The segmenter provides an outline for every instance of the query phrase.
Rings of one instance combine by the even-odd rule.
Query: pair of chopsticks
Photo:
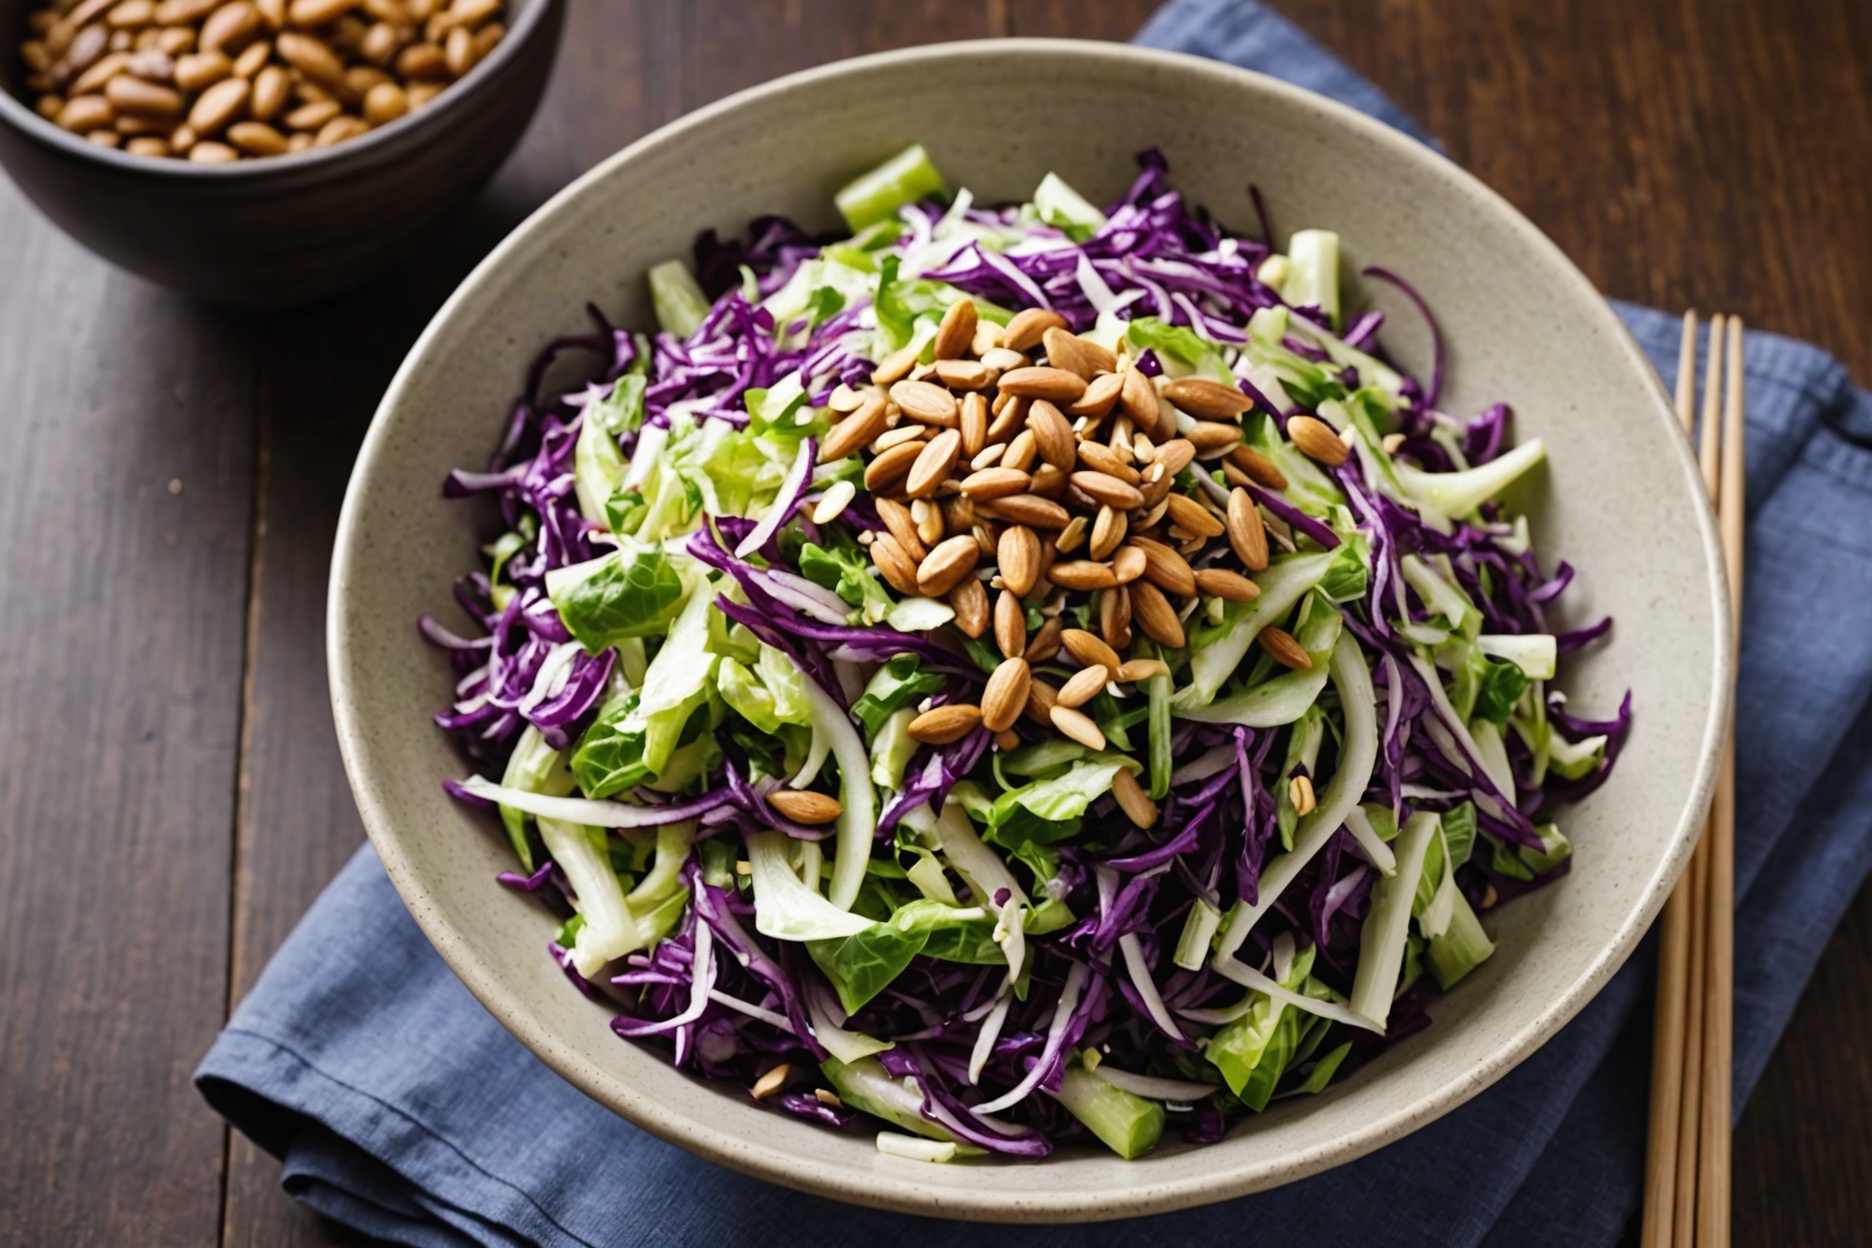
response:
[[[1642,1236],[1643,1248],[1726,1248],[1730,1241],[1735,782],[1732,714],[1706,830],[1685,873],[1668,902],[1662,918]],[[1701,420],[1695,421],[1696,314],[1688,311],[1684,319],[1674,405],[1687,433],[1697,435],[1704,486],[1717,513],[1729,586],[1732,630],[1739,633],[1742,584],[1744,488],[1744,434],[1741,321],[1736,317],[1713,316],[1709,329]]]

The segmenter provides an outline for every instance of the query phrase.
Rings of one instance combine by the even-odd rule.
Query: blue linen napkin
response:
[[[545,1068],[472,999],[420,934],[366,845],[307,913],[203,1061],[196,1080],[212,1106],[282,1162],[285,1189],[325,1215],[380,1238],[415,1245],[792,1243],[827,1248],[907,1241],[986,1248],[1214,1241],[1248,1230],[1262,1243],[1571,1246],[1616,1243],[1638,1204],[1648,1070],[1651,955],[1636,957],[1562,1033],[1493,1088],[1426,1129],[1358,1162],[1283,1188],[1216,1207],[1091,1228],[985,1227],[857,1209],[749,1179],[690,1156],[617,1118]],[[1749,432],[1748,576],[1740,691],[1735,1097],[1738,1108],[1755,1082],[1830,932],[1872,866],[1872,634],[1862,605],[1872,598],[1872,396],[1853,387],[1839,365],[1811,346],[1758,332],[1745,345]],[[1278,16],[1245,1],[1173,0],[1148,23],[1139,41],[1276,73],[1424,137],[1376,90]],[[1621,306],[1627,325],[1670,381],[1679,337],[1675,316]]]

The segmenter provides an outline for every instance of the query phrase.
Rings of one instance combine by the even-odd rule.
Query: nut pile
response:
[[[27,16],[28,36],[19,48],[26,83],[40,115],[96,143],[142,155],[216,164],[293,153],[343,142],[422,107],[491,52],[504,35],[503,0],[55,0]]]
[[[1205,596],[1244,603],[1260,593],[1250,575],[1268,566],[1270,529],[1285,546],[1292,538],[1278,517],[1264,516],[1246,485],[1283,490],[1288,483],[1275,465],[1243,442],[1240,420],[1253,401],[1233,387],[1200,378],[1146,377],[1131,360],[1070,332],[1062,317],[1040,308],[1018,312],[1004,328],[980,319],[972,300],[950,307],[934,340],[933,362],[923,366],[908,347],[880,361],[867,388],[838,387],[830,401],[836,422],[819,447],[821,463],[866,453],[865,481],[885,530],[860,536],[884,580],[900,594],[947,598],[959,629],[973,639],[990,634],[1001,656],[978,705],[951,703],[926,710],[908,725],[912,738],[945,745],[985,726],[1003,749],[1018,743],[1012,727],[1021,716],[1093,749],[1105,748],[1105,735],[1082,708],[1108,686],[1121,691],[1170,671],[1158,657],[1127,657],[1138,634],[1170,651],[1186,646],[1186,622]],[[1330,425],[1295,415],[1286,430],[1296,449],[1328,465],[1344,462],[1348,448]],[[1124,813],[1142,827],[1155,823],[1158,811],[1127,770],[1114,788]],[[1311,657],[1289,633],[1270,627],[1258,635],[1265,652],[1291,668],[1309,668]],[[1224,507],[1178,479],[1193,464],[1220,469],[1232,486]],[[850,502],[851,493],[829,491],[814,516],[828,520]],[[1097,629],[1071,627],[1068,609],[1078,605]],[[1044,622],[1030,633],[1030,609]]]

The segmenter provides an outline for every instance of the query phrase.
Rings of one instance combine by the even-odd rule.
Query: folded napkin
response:
[[[826,1248],[908,1242],[976,1247],[1227,1242],[1247,1228],[1260,1243],[1473,1245],[1614,1244],[1636,1210],[1641,1175],[1649,1047],[1649,951],[1633,960],[1564,1031],[1497,1085],[1429,1127],[1360,1161],[1268,1193],[1205,1209],[1089,1228],[985,1227],[857,1209],[749,1179],[688,1155],[615,1117],[539,1063],[468,994],[415,927],[369,848],[363,847],[307,914],[204,1059],[196,1078],[209,1104],[283,1163],[286,1190],[321,1213],[372,1235],[407,1244],[798,1244]],[[1739,699],[1735,1096],[1742,1105],[1833,927],[1872,864],[1872,640],[1862,605],[1872,598],[1872,396],[1853,388],[1841,367],[1812,346],[1752,333],[1745,346],[1749,431],[1748,577]],[[1139,40],[1274,73],[1418,133],[1382,95],[1276,15],[1244,1],[1172,0],[1147,25]],[[1679,342],[1677,318],[1641,309],[1619,309],[1668,382]]]

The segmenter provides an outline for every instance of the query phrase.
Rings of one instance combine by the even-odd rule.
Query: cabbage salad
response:
[[[1184,1140],[1207,1143],[1279,1099],[1318,1092],[1427,1020],[1427,1004],[1490,958],[1489,909],[1566,871],[1571,850],[1555,810],[1603,782],[1630,728],[1630,695],[1608,720],[1577,717],[1553,684],[1566,657],[1610,629],[1557,630],[1549,619],[1574,570],[1537,560],[1527,524],[1498,499],[1543,459],[1540,440],[1513,442],[1505,404],[1465,417],[1438,408],[1445,359],[1434,321],[1413,289],[1383,269],[1342,273],[1336,234],[1302,229],[1279,250],[1258,194],[1259,237],[1233,235],[1171,190],[1162,156],[1148,151],[1128,192],[1101,210],[1052,173],[1018,206],[983,207],[913,146],[838,194],[846,235],[819,239],[776,217],[649,270],[656,333],[615,328],[593,308],[591,330],[548,343],[529,372],[487,471],[451,473],[444,493],[491,499],[486,562],[457,585],[468,630],[421,622],[456,671],[455,702],[436,717],[474,766],[449,792],[499,819],[519,866],[499,877],[563,917],[549,953],[627,1039],[655,1041],[674,1064],[835,1129],[873,1131],[883,1152],[935,1163],[992,1152],[1034,1159],[1078,1139],[1138,1158],[1173,1124]],[[1354,276],[1397,287],[1428,323],[1436,363],[1421,381],[1387,357]]]

